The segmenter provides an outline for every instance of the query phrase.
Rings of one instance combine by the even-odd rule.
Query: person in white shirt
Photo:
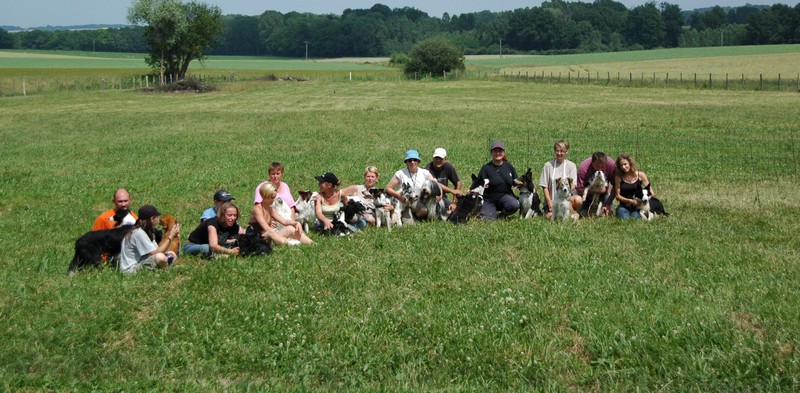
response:
[[[174,225],[166,235],[166,240],[159,245],[155,242],[155,230],[160,214],[153,205],[144,205],[138,211],[138,219],[135,224],[135,228],[123,238],[121,251],[118,258],[119,262],[119,270],[124,273],[135,273],[145,268],[150,269],[165,268],[177,261],[177,255],[171,251],[167,251],[170,242],[174,241],[180,230],[180,224]]]

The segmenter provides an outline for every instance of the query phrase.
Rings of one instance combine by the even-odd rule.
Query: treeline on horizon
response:
[[[322,58],[335,57],[376,57],[409,52],[416,43],[429,38],[444,38],[468,54],[547,54],[619,51],[661,48],[800,43],[800,5],[744,6],[725,9],[719,6],[693,11],[682,11],[679,6],[663,2],[658,5],[652,2],[630,9],[613,0],[596,0],[591,3],[555,0],[543,2],[541,6],[500,12],[486,11],[434,17],[412,7],[394,8],[379,3],[368,9],[346,9],[341,15],[267,11],[259,16],[223,15],[224,34],[208,54],[223,55],[302,57]],[[0,29],[0,48],[145,53],[147,49],[142,26],[91,30],[33,30],[10,33]]]

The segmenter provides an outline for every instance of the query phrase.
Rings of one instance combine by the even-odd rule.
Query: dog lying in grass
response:
[[[536,191],[535,185],[533,181],[531,168],[527,168],[529,169],[520,177],[514,180],[514,185],[521,191],[518,198],[520,205],[520,214],[523,219],[528,219],[537,216],[544,215],[540,207],[541,201]]]
[[[562,178],[564,177],[556,179],[555,196],[554,194],[552,221],[564,221],[568,220],[577,221],[579,215],[573,208],[570,200],[573,180],[570,178]]]

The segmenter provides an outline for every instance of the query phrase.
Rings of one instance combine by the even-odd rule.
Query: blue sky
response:
[[[242,0],[198,0],[202,2],[218,6],[224,14],[258,15],[267,10],[274,10],[285,13],[293,11],[321,14],[330,13],[340,15],[346,8],[369,8],[378,3],[394,8],[413,7],[439,18],[446,12],[451,15],[486,10],[497,12],[541,5],[541,1],[505,0],[479,0],[441,1],[402,0],[394,1],[356,0],[308,0],[276,1]],[[92,24],[126,24],[127,9],[132,5],[132,0],[0,0],[0,25],[27,27]],[[749,2],[753,4],[769,4],[780,3],[792,6],[796,5],[798,0],[772,2],[747,0],[673,0],[667,2],[678,5],[685,10],[714,6],[742,6]],[[619,2],[630,8],[643,4],[647,0],[623,0]]]

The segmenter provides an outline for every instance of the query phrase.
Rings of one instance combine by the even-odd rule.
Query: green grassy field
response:
[[[797,93],[660,89],[514,83],[505,81],[343,82],[245,81],[221,85],[219,91],[205,94],[146,94],[130,91],[67,92],[0,99],[0,227],[2,231],[0,266],[0,390],[239,391],[249,390],[458,391],[797,391],[800,387],[800,257],[800,196],[794,191],[798,176]],[[530,166],[536,174],[552,155],[552,142],[565,137],[573,145],[568,158],[578,162],[596,150],[633,153],[672,217],[648,223],[592,219],[564,226],[537,219],[466,224],[426,223],[391,231],[370,229],[349,238],[319,238],[311,247],[279,248],[268,257],[208,261],[192,258],[169,270],[124,276],[109,270],[85,271],[70,279],[66,274],[75,239],[90,228],[94,216],[108,208],[115,187],[130,189],[134,208],[149,203],[182,219],[185,238],[218,187],[231,190],[247,221],[253,188],[267,176],[266,165],[277,160],[287,164],[286,182],[295,190],[316,188],[314,175],[333,170],[346,185],[359,181],[365,165],[378,165],[383,185],[402,164],[403,151],[415,147],[426,157],[442,145],[464,178],[488,161],[488,142],[495,137],[506,141],[511,161],[521,173]]]

